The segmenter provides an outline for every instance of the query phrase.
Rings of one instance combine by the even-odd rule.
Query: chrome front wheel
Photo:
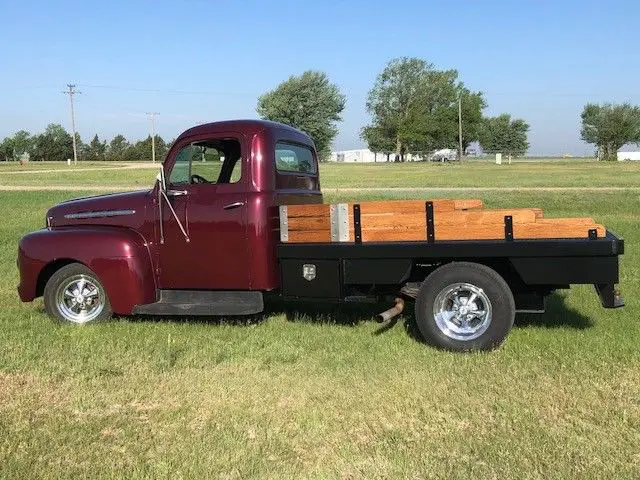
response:
[[[61,320],[77,324],[82,324],[110,317],[112,313],[109,300],[105,290],[95,273],[82,264],[74,263],[65,266],[54,273],[45,286],[44,297],[45,309],[51,315]]]
[[[58,287],[56,294],[57,307],[63,316],[68,320],[74,323],[86,323],[98,317],[104,308],[105,304],[105,295],[96,279],[86,275],[80,274],[69,278]]]

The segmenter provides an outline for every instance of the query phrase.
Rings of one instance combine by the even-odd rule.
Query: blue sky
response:
[[[157,111],[157,131],[168,140],[193,124],[223,119],[255,117],[256,97],[290,76],[311,69],[325,71],[348,98],[335,146],[340,149],[361,147],[358,130],[369,121],[365,108],[366,95],[388,60],[400,56],[418,56],[443,69],[456,68],[469,89],[485,91],[489,115],[508,112],[530,123],[531,154],[590,154],[594,150],[579,139],[580,113],[585,102],[640,102],[640,1],[539,0],[413,1],[400,0],[246,1],[209,0],[68,2],[0,1],[0,56],[3,68],[0,77],[0,139],[22,128],[36,133],[53,121],[70,129],[68,97],[61,93],[67,83],[76,83],[81,92],[76,101],[77,128],[85,141],[95,133],[109,139],[119,132],[133,140],[147,135],[150,126],[144,112]]]

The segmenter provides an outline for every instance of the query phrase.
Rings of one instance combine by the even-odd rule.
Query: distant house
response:
[[[618,161],[623,161],[627,160],[636,161],[640,161],[640,148],[629,148],[627,145],[617,152],[617,157]]]
[[[373,152],[368,149],[356,149],[352,150],[335,151],[331,153],[330,161],[334,162],[355,163],[367,163],[386,160],[386,155]]]
[[[393,162],[395,158],[395,154],[390,154],[387,158],[387,154],[372,151],[368,149],[356,149],[352,150],[333,151],[328,161],[342,163],[364,163],[385,162],[388,160]],[[409,154],[405,154],[405,161],[416,161],[421,160],[421,157]]]

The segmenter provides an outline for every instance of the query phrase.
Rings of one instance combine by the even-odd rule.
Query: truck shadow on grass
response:
[[[267,304],[264,314],[267,317],[283,313],[288,321],[331,324],[341,326],[353,326],[366,322],[375,322],[377,314],[388,308],[390,304],[346,304],[332,305],[303,302],[296,304]],[[545,314],[528,314],[522,313],[516,314],[514,327],[571,328],[581,330],[589,328],[593,325],[593,321],[588,317],[566,305],[564,296],[554,293],[547,298]],[[407,334],[414,340],[424,342],[416,324],[413,302],[407,302],[403,313],[387,322],[381,323],[372,335],[381,335],[395,327],[398,323],[402,324]]]
[[[546,310],[544,314],[526,313],[516,314],[515,323],[515,327],[527,327],[564,328],[572,328],[581,330],[589,328],[593,326],[593,320],[565,304],[565,296],[557,293],[554,293],[546,298]]]
[[[187,316],[171,317],[142,315],[133,317],[123,317],[130,321],[143,322],[183,322],[216,325],[250,326],[265,322],[274,316],[284,315],[288,322],[322,324],[349,327],[353,327],[363,323],[378,323],[377,327],[372,334],[376,336],[386,333],[400,323],[408,335],[414,340],[424,342],[417,327],[414,311],[414,303],[408,300],[402,314],[386,322],[379,323],[376,321],[377,314],[392,306],[387,303],[351,303],[333,304],[309,302],[301,302],[291,303],[274,299],[265,301],[265,309],[261,314],[232,317],[206,316]],[[591,319],[566,305],[564,296],[554,293],[547,298],[545,314],[516,314],[514,327],[572,328],[581,330],[589,328],[594,324]]]

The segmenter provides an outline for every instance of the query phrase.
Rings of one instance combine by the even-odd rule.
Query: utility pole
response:
[[[72,127],[72,139],[74,160],[74,164],[77,164],[77,155],[76,134],[75,123],[74,104],[73,99],[74,101],[74,94],[81,93],[75,90],[76,84],[67,84],[68,90],[62,93],[68,94],[70,99],[70,104]]]
[[[149,116],[151,124],[151,130],[152,152],[152,161],[154,164],[156,159],[155,150],[155,116],[160,114],[157,112],[147,112],[146,114]]]
[[[459,160],[462,160],[463,153],[462,140],[462,117],[461,100],[461,96],[459,93],[458,98],[458,121],[459,151]]]

